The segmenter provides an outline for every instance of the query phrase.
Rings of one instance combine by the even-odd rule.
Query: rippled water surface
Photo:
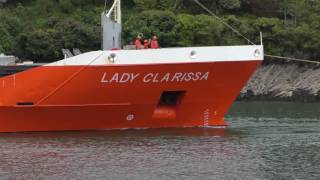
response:
[[[320,104],[278,103],[271,102],[263,103],[252,103],[242,102],[234,105],[231,111],[227,116],[230,126],[226,129],[204,129],[200,128],[116,131],[96,132],[42,133],[0,134],[0,179],[149,179],[249,179],[320,179]]]

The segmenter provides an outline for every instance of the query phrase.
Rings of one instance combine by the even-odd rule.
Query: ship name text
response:
[[[141,81],[144,83],[161,83],[178,82],[207,81],[209,78],[210,72],[181,72],[169,73],[171,72],[163,73],[143,73],[145,74],[137,73],[115,73],[109,74],[105,72],[102,76],[101,81],[101,83],[133,83],[136,81]]]

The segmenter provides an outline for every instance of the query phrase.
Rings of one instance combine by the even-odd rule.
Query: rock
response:
[[[294,64],[270,64],[262,66],[257,70],[249,81],[247,85],[243,89],[238,99],[241,100],[265,100],[306,101],[316,101],[320,100],[319,96],[320,94],[320,68],[313,66]]]

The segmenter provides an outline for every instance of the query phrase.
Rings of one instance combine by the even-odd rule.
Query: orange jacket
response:
[[[136,49],[141,49],[142,48],[142,44],[140,39],[138,38],[136,38],[135,43]]]
[[[149,48],[149,44],[148,40],[144,40],[144,49],[148,49]]]
[[[151,43],[151,47],[152,49],[156,49],[159,48],[158,40],[152,40]]]

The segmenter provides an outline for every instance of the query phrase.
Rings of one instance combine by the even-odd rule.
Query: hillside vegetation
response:
[[[22,59],[28,59],[40,62],[51,61],[62,58],[61,48],[78,48],[83,51],[96,50],[100,49],[101,43],[101,36],[100,15],[104,8],[104,0],[9,0],[0,6],[0,53],[11,54],[15,55]],[[199,0],[211,10],[254,42],[259,44],[259,31],[263,32],[267,54],[290,56],[294,57],[316,59],[320,58],[320,0]],[[123,6],[123,22],[124,26],[123,37],[123,43],[127,44],[134,39],[138,32],[143,32],[148,38],[153,34],[159,35],[161,47],[194,46],[249,44],[245,40],[236,35],[217,20],[209,15],[191,0],[122,0]],[[107,8],[111,6],[112,0],[107,0]]]

